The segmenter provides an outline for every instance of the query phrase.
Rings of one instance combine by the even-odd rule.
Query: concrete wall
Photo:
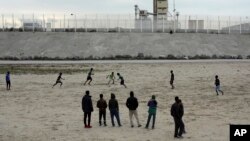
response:
[[[91,55],[100,57],[113,55],[130,55],[135,56],[139,53],[144,53],[144,55],[149,55],[156,56],[172,54],[175,55],[202,55],[200,54],[211,55],[215,54],[220,55],[244,55],[242,56],[250,55],[250,35],[205,34],[189,33],[179,33],[175,34],[161,33],[32,33],[10,32],[6,33],[2,32],[0,35],[0,57],[9,56],[19,57],[24,56],[26,57],[31,56],[63,57],[72,57],[74,56],[87,57]]]

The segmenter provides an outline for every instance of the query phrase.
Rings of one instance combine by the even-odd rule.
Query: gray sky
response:
[[[0,13],[7,13],[5,14],[15,13],[19,14],[24,13],[62,13],[60,14],[75,13],[81,14],[88,13],[96,13],[113,14],[118,13],[116,14],[134,13],[134,5],[137,4],[139,5],[140,9],[146,9],[152,12],[152,6],[153,0],[0,0]],[[183,15],[215,15],[238,16],[250,16],[250,0],[176,0],[176,9]],[[173,9],[173,0],[170,0],[169,3],[171,13]]]

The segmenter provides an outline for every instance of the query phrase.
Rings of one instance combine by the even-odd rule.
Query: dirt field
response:
[[[109,141],[167,141],[176,140],[173,138],[174,130],[174,124],[173,119],[170,115],[170,110],[171,106],[174,102],[174,97],[179,96],[182,100],[185,107],[185,113],[183,119],[185,123],[187,134],[184,134],[183,141],[229,141],[229,124],[250,124],[250,61],[214,61],[202,62],[196,61],[194,62],[177,62],[155,63],[118,63],[96,64],[53,64],[53,70],[51,65],[26,65],[20,69],[21,66],[11,66],[6,64],[0,67],[14,71],[11,75],[12,87],[12,91],[6,91],[5,87],[4,70],[2,69],[0,84],[0,141]],[[122,127],[112,127],[108,110],[107,113],[107,127],[99,127],[98,118],[98,110],[96,107],[96,103],[99,98],[99,94],[103,92],[105,100],[109,100],[111,92],[116,94],[119,104]],[[125,105],[126,100],[131,90],[134,92],[139,101],[139,107],[138,109],[140,121],[143,126],[140,128],[131,128],[129,120],[128,110]],[[81,101],[84,94],[85,90],[90,90],[94,106],[94,111],[92,115],[92,129],[85,129],[83,123],[83,113],[81,107]],[[158,108],[155,129],[144,129],[147,118],[147,102],[154,93],[158,102]],[[106,86],[107,81],[106,76],[113,71],[121,73],[128,87],[127,90],[116,81],[116,85]],[[221,81],[221,88],[226,94],[217,96],[214,89],[214,77],[217,73]],[[87,75],[86,71],[92,67],[95,69],[92,86],[83,86],[82,84],[86,79]],[[65,79],[62,87],[57,86],[52,89],[51,87],[61,70]],[[169,85],[170,74],[170,70],[173,70],[175,74],[175,83],[176,89],[172,90]]]

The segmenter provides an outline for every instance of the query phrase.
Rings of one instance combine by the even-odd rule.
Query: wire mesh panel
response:
[[[33,14],[1,14],[0,27],[0,31],[11,32],[11,31],[38,32],[157,32],[166,33],[171,31],[175,32],[186,33],[198,33],[235,34],[250,34],[250,17],[217,16],[186,15],[152,15],[141,16],[137,17],[133,14],[76,14],[72,13],[66,14],[39,14],[35,13]]]

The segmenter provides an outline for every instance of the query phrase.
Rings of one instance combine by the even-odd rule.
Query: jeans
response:
[[[116,110],[110,110],[111,118],[112,126],[115,126],[114,121],[114,116],[116,118],[119,126],[121,126],[119,114],[120,113]]]
[[[149,114],[148,116],[147,125],[146,123],[146,128],[148,128],[152,115],[153,117],[153,121],[152,128],[154,128],[155,124],[155,122],[156,114]]]

